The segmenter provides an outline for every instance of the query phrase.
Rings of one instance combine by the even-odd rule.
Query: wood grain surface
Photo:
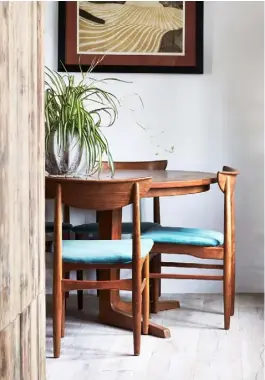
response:
[[[44,278],[45,274],[44,233],[44,136],[43,101],[43,72],[44,68],[43,53],[43,5],[39,2],[1,2],[0,7],[0,92],[1,96],[0,109],[0,232],[0,380],[45,380],[45,287]]]

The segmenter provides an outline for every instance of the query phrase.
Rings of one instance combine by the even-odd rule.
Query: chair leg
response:
[[[65,317],[66,301],[66,292],[62,292],[62,314],[61,331],[61,337],[63,338],[65,335]]]
[[[158,309],[159,295],[159,281],[160,280],[156,279],[154,280],[153,281],[153,299],[152,308],[152,312],[156,314],[158,313]]]
[[[232,262],[232,268],[231,272],[232,272],[231,286],[232,290],[231,301],[231,314],[229,315],[233,316],[234,315],[235,305],[235,256],[233,253]]]
[[[150,288],[151,294],[151,313],[158,313],[158,309],[159,293],[159,279],[152,279],[151,282],[151,290]],[[159,255],[157,255],[151,260],[150,265],[150,272],[153,273],[158,273],[157,256]]]
[[[138,356],[140,355],[141,333],[141,304],[142,300],[141,285],[141,272],[140,263],[133,268],[133,276],[132,299],[132,305],[133,327],[133,334],[134,352],[134,356]]]
[[[70,279],[70,272],[65,272],[65,277],[63,278],[67,279]],[[68,298],[69,297],[69,293],[68,290],[65,294],[65,297]]]
[[[78,290],[77,293],[77,298],[78,308],[79,310],[83,310],[83,290]],[[83,281],[83,271],[81,270],[77,270],[77,280]]]
[[[160,254],[158,255],[157,256],[157,273],[161,273],[161,257],[162,255]],[[162,280],[160,279],[157,280],[159,285],[158,284],[159,288],[159,298],[161,295],[161,284]]]
[[[61,280],[56,280],[56,283],[54,284],[53,293],[53,346],[54,356],[55,358],[59,358],[60,356],[61,340],[62,312],[62,297],[61,284]]]
[[[150,308],[151,312],[153,312],[152,310],[152,306],[154,298],[153,289],[153,280],[151,279],[149,279],[150,295]],[[154,260],[149,258],[149,267],[150,273],[154,273],[153,261]]]
[[[228,259],[225,258],[224,273],[224,326],[225,330],[229,330],[230,326],[230,322],[232,306],[232,278],[231,263],[227,263]]]
[[[98,269],[96,271],[96,280],[99,281],[100,281],[100,273]],[[97,296],[98,298],[100,294],[100,290],[97,290]]]
[[[143,334],[147,336],[149,329],[150,304],[149,287],[149,258],[147,258],[144,263],[143,268],[143,278],[146,279],[146,283],[145,287],[143,291],[142,299],[142,303],[143,323]]]

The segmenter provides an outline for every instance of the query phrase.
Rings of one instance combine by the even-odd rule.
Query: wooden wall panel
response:
[[[44,11],[42,2],[0,2],[0,164],[0,380],[45,380],[45,260],[44,221],[44,126],[43,103],[44,79],[43,15]]]

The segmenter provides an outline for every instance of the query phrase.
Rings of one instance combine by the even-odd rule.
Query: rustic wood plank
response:
[[[38,1],[37,6],[37,63],[35,62],[37,66],[37,116],[36,120],[39,127],[36,131],[37,137],[38,183],[37,181],[38,191],[38,211],[39,209],[38,218],[38,251],[44,253],[39,256],[39,290],[44,292],[45,288],[45,202],[42,200],[45,199],[45,165],[44,156],[45,146],[44,121],[44,93],[43,89],[44,83],[44,40],[43,36],[44,26],[44,2]]]
[[[14,268],[14,270],[9,270],[11,279],[10,286],[10,295],[11,309],[10,322],[17,318],[21,310],[21,299],[20,294],[21,276],[20,271],[22,258],[20,252],[20,247],[18,247],[18,242],[20,242],[20,228],[18,228],[20,215],[18,211],[19,195],[20,197],[19,188],[17,185],[18,179],[17,175],[20,168],[18,165],[19,160],[16,153],[19,152],[19,147],[17,139],[17,132],[20,122],[18,118],[17,105],[19,102],[18,79],[18,71],[15,64],[14,64],[18,58],[17,43],[18,30],[13,27],[18,15],[14,2],[9,2],[9,12],[8,16],[9,24],[9,41],[8,45],[9,55],[9,91],[8,95],[9,113],[9,125],[14,127],[8,129],[9,136],[8,138],[10,150],[8,166],[8,174],[7,179],[8,187],[6,195],[6,202],[9,208],[8,229],[10,234],[9,241],[9,246],[10,268]],[[7,202],[12,199],[14,201]]]
[[[46,327],[45,322],[42,321],[46,321],[46,298],[45,291],[41,291],[43,292],[39,294],[38,299],[38,310],[37,314],[38,314],[37,328],[38,340],[38,360],[39,380],[45,380],[46,378]]]
[[[3,380],[7,378],[11,378],[11,369],[10,340],[10,329],[14,326],[10,325],[6,329],[0,332],[0,355],[1,359],[0,364],[0,380]]]
[[[33,296],[36,296],[38,292],[38,282],[39,274],[38,257],[34,252],[38,251],[38,217],[36,210],[38,207],[38,193],[37,178],[38,168],[37,149],[29,149],[29,160],[30,164],[29,179],[30,186],[29,189],[29,248],[30,256],[31,272],[30,272],[32,280],[31,289]],[[29,145],[37,147],[37,135],[36,131],[37,119],[37,80],[37,38],[29,37],[37,33],[37,3],[33,2],[30,6],[29,13],[31,22],[28,26],[29,38],[29,51],[31,55],[29,60],[30,74],[28,79],[29,103],[28,119],[29,121]]]
[[[44,329],[40,327],[44,325],[40,321],[40,317],[44,317],[43,308],[41,304],[44,303],[44,299],[43,295],[41,295],[33,300],[29,307],[22,312],[20,319],[20,329],[21,351],[21,380],[32,380],[46,378],[44,377],[40,377],[39,373],[43,372],[43,359],[45,356],[44,350],[45,346],[42,341],[45,337],[43,333]],[[41,364],[39,367],[39,363]]]
[[[43,32],[43,5],[38,2],[1,2],[0,7],[0,91],[1,95],[0,112],[0,228],[0,380],[45,380],[45,375],[45,262],[44,207],[44,129],[43,96],[44,87]]]
[[[20,379],[20,347],[19,343],[20,333],[20,319],[18,316],[13,323],[9,325],[6,329],[0,332],[0,380],[13,379]]]
[[[31,370],[31,360],[30,329],[30,316],[31,308],[30,306],[21,314],[20,323],[20,336],[21,358],[21,380],[27,380],[25,379],[31,380],[30,372]]]
[[[26,2],[19,7],[19,9],[15,8],[17,17],[17,46],[19,53],[19,58],[16,64],[18,68],[18,92],[19,90],[18,100],[21,106],[17,108],[18,112],[17,138],[19,158],[17,154],[18,173],[19,187],[20,192],[18,210],[19,214],[17,219],[18,223],[16,228],[20,230],[20,243],[21,250],[19,253],[23,254],[23,259],[21,262],[21,289],[24,289],[21,293],[21,307],[23,311],[30,302],[32,298],[31,287],[32,281],[31,264],[31,253],[29,247],[29,192],[30,184],[29,180],[30,168],[31,163],[29,159],[29,150],[34,148],[29,145],[30,134],[29,133],[29,114],[31,110],[29,99],[30,94],[28,85],[29,81],[30,71],[29,67],[30,63],[28,55],[30,47],[29,44],[29,31],[27,25],[32,22],[29,17],[30,4]]]
[[[38,363],[38,358],[39,360],[38,353],[39,342],[38,333],[38,299],[35,299],[31,304],[29,309],[30,309],[29,321],[30,329],[29,344],[30,342],[30,376],[31,380],[34,380],[39,378]]]
[[[9,205],[6,201],[6,193],[8,190],[8,170],[10,150],[10,146],[8,145],[9,135],[8,128],[0,127],[0,179],[1,183],[0,190],[0,216],[1,220],[0,235],[0,244],[1,248],[0,253],[0,310],[2,311],[0,314],[0,331],[6,327],[10,321],[10,276],[9,272],[10,260],[9,250],[10,232],[8,223]],[[9,34],[8,25],[9,3],[2,3],[0,7],[1,30],[0,37],[0,94],[9,94],[9,67],[8,63],[9,58],[8,53],[8,49],[6,49],[6,41],[8,41]],[[0,114],[1,126],[8,125],[9,119],[9,104],[1,99],[0,104]]]

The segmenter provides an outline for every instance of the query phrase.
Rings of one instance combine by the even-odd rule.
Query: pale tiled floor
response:
[[[62,350],[60,359],[52,359],[52,335],[50,312],[50,298],[48,298],[47,347],[47,380],[137,380],[264,380],[264,326],[263,295],[238,295],[236,299],[236,309],[235,314],[231,321],[231,328],[228,332],[223,330],[222,297],[218,295],[174,295],[170,297],[181,301],[181,308],[176,310],[163,312],[151,318],[171,329],[171,339],[161,339],[149,336],[142,336],[141,355],[137,357],[132,357],[132,332],[97,324],[97,298],[93,296],[86,296],[84,312],[76,311],[76,297],[72,295],[68,303],[66,334],[62,341]]]

